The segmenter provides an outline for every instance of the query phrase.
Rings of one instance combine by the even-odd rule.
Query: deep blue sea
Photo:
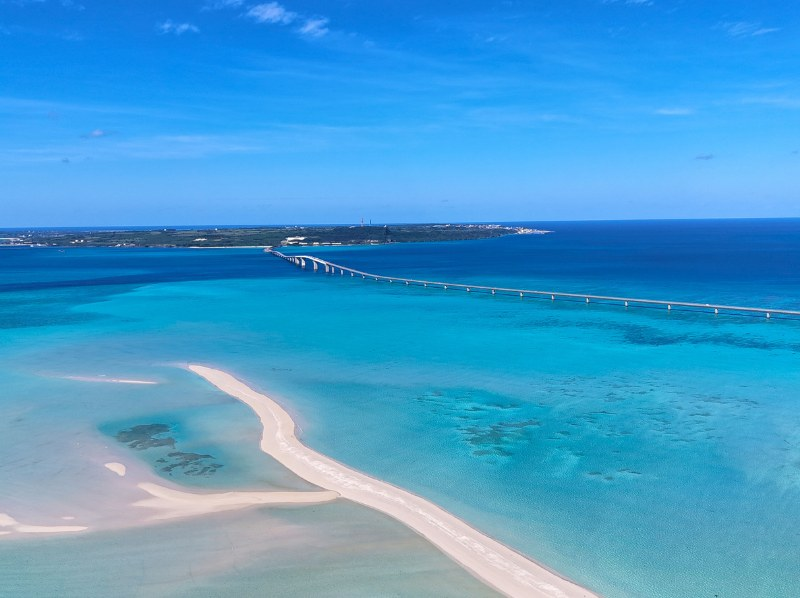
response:
[[[0,595],[262,595],[266,586],[276,595],[492,595],[480,584],[395,521],[346,503],[297,508],[262,508],[144,527],[136,481],[159,479],[196,489],[309,488],[258,450],[259,422],[245,407],[179,367],[202,362],[229,371],[281,401],[299,422],[304,442],[338,460],[430,498],[484,531],[607,597],[796,598],[800,586],[800,319],[732,316],[424,289],[304,271],[257,250],[211,250],[0,248],[0,511],[28,524],[87,524],[89,531],[58,536],[0,535]],[[762,220],[529,223],[554,233],[454,243],[292,249],[377,274],[546,290],[800,310],[800,220]],[[158,384],[129,386],[66,377],[144,379]],[[130,473],[122,479],[102,466],[111,460],[127,464]]]

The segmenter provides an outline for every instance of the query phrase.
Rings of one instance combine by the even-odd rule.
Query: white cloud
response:
[[[48,0],[5,0],[4,2],[0,0],[0,4],[12,4],[22,6],[45,3]],[[85,10],[85,6],[73,0],[60,0],[58,3],[65,8],[81,11]]]
[[[157,30],[162,34],[168,34],[181,35],[188,32],[191,33],[199,33],[200,29],[196,26],[190,23],[175,23],[171,19],[157,25]]]
[[[716,28],[724,31],[729,35],[733,37],[751,37],[758,36],[779,31],[781,28],[774,28],[763,27],[761,23],[755,22],[737,21],[735,22],[721,22],[717,24]]]
[[[94,139],[98,138],[105,137],[111,134],[110,132],[105,130],[99,129],[95,129],[90,132],[81,136],[82,137],[88,139]]]
[[[800,98],[796,97],[780,96],[763,96],[761,97],[754,97],[744,98],[741,102],[745,104],[763,105],[791,109],[800,109]]]
[[[289,24],[296,20],[298,16],[295,12],[289,11],[281,5],[276,2],[270,2],[253,6],[246,14],[255,20],[260,23]]]
[[[299,33],[312,37],[321,37],[327,34],[329,30],[327,27],[328,19],[323,17],[308,18],[303,25],[298,29]]]
[[[603,0],[603,3],[608,4],[623,3],[627,5],[634,6],[648,6],[653,5],[653,0]]]
[[[687,116],[691,115],[695,113],[694,109],[689,108],[673,107],[666,107],[655,110],[655,114],[663,116]]]
[[[243,4],[243,0],[208,0],[206,4],[203,8],[203,10],[219,10],[227,8],[238,8]]]
[[[300,23],[295,30],[298,34],[311,38],[320,38],[329,33],[328,25],[329,21],[326,17],[318,16],[311,17],[289,10],[277,2],[270,2],[254,5],[244,14],[259,23],[276,24],[285,26],[295,23]]]

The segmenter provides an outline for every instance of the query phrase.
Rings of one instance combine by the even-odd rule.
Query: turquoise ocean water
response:
[[[257,250],[177,250],[1,248],[0,289],[0,510],[28,524],[86,524],[100,531],[56,537],[0,537],[0,595],[81,595],[218,595],[225,587],[241,594],[288,595],[485,595],[489,592],[403,527],[375,513],[342,502],[314,507],[249,510],[148,527],[120,527],[141,493],[131,487],[136,476],[157,476],[188,487],[210,489],[310,488],[258,451],[259,423],[246,408],[178,366],[195,361],[225,369],[282,401],[299,422],[305,442],[341,461],[430,498],[495,537],[608,597],[796,597],[800,585],[800,321],[639,309],[412,288],[302,271]],[[555,233],[461,243],[303,249],[326,259],[377,273],[554,290],[800,309],[800,220],[539,224]],[[156,380],[156,385],[105,384],[68,379],[65,375]],[[119,479],[101,466],[108,461],[123,461],[132,473]],[[100,563],[128,574],[92,575]]]

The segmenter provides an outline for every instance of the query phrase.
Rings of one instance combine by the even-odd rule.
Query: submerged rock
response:
[[[116,434],[116,438],[119,442],[127,444],[131,448],[135,450],[143,450],[156,447],[167,446],[171,448],[175,448],[175,439],[169,436],[165,437],[163,435],[171,432],[171,426],[164,424],[148,424],[144,425],[138,425],[126,430],[123,430]]]

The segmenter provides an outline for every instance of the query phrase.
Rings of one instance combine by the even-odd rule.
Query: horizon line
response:
[[[45,230],[106,230],[123,231],[137,229],[182,229],[187,230],[216,228],[237,229],[252,228],[323,227],[370,227],[393,226],[472,225],[495,225],[508,226],[557,223],[620,222],[691,222],[714,221],[753,221],[800,220],[800,215],[795,216],[771,216],[767,217],[733,216],[691,218],[687,217],[663,218],[599,218],[573,219],[535,220],[513,220],[437,221],[383,221],[365,224],[359,222],[337,223],[328,222],[255,224],[243,223],[230,224],[220,223],[188,224],[120,224],[74,225],[61,226],[49,225],[0,226],[0,231]]]

